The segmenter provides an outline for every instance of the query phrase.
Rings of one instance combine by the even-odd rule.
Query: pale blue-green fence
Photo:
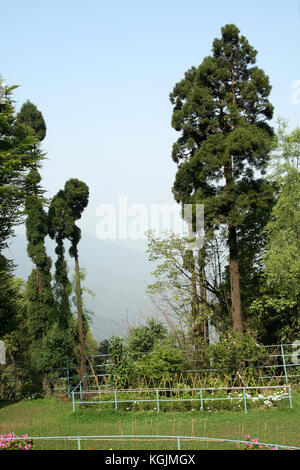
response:
[[[267,349],[271,352],[268,356],[268,360],[271,360],[272,364],[251,365],[251,357],[243,360],[250,362],[247,367],[241,366],[239,370],[247,369],[252,370],[259,369],[263,371],[262,379],[275,379],[278,384],[280,379],[286,383],[295,383],[299,381],[300,373],[300,353],[297,354],[294,344],[283,344],[279,345],[265,345],[260,347]],[[52,387],[45,387],[44,392],[49,391],[53,392],[60,391],[66,392],[70,396],[72,388],[81,378],[78,374],[79,366],[79,357],[73,358],[64,357],[59,359],[61,363],[59,368],[54,369],[51,367],[52,371],[50,375],[46,374],[47,367],[44,368],[39,364],[40,373]],[[22,383],[26,383],[28,374],[35,366],[35,361],[7,361],[5,366],[0,366],[0,398],[5,398],[7,394],[11,398],[17,399]],[[111,356],[101,354],[90,358],[94,365],[93,365],[97,378],[106,377],[109,375],[103,371],[110,364],[99,361],[99,357],[105,356],[106,360]],[[199,368],[192,369],[188,366],[185,371],[186,373],[215,372],[217,373],[228,368],[220,369],[200,369]],[[5,369],[10,366],[9,377],[6,377],[6,373]],[[55,370],[59,377],[51,376]],[[95,375],[90,375],[91,380]],[[89,370],[89,363],[86,368]]]
[[[50,436],[36,437],[38,436],[16,437],[8,438],[6,439],[11,441],[16,440],[23,440],[30,441],[39,440],[52,441],[56,440],[73,441],[77,442],[77,450],[82,450],[82,442],[85,441],[101,440],[105,441],[110,440],[116,440],[120,441],[127,440],[153,439],[162,440],[171,440],[177,442],[177,450],[181,450],[181,443],[184,441],[203,441],[221,443],[243,444],[246,446],[252,445],[257,449],[262,446],[271,450],[300,450],[300,447],[283,445],[277,443],[253,442],[244,440],[240,440],[221,438],[205,437],[160,435],[80,435],[76,436]]]
[[[202,388],[150,389],[143,389],[133,390],[129,389],[123,390],[83,390],[81,380],[71,393],[72,395],[72,401],[73,413],[76,409],[76,404],[110,404],[114,405],[116,411],[118,411],[118,404],[125,403],[133,403],[152,402],[156,403],[156,407],[157,413],[160,413],[160,403],[179,402],[184,402],[188,401],[200,403],[200,410],[204,412],[204,403],[207,401],[227,401],[238,400],[243,402],[245,414],[247,412],[247,400],[257,401],[259,399],[277,398],[275,395],[267,396],[250,396],[246,394],[247,390],[253,391],[264,390],[283,390],[284,393],[280,396],[281,399],[288,398],[290,407],[292,410],[292,394],[290,385],[279,386],[238,387]],[[213,393],[224,390],[229,391],[241,391],[243,396],[211,397],[204,396],[204,392],[208,392]],[[178,394],[181,392],[194,392],[199,396],[196,398],[189,397],[181,398],[161,398],[160,393]],[[120,395],[125,394],[142,394],[144,393],[151,393],[154,397],[142,399],[137,398],[124,400],[120,399]],[[110,400],[97,400],[97,396],[100,397],[106,394],[114,397]],[[92,400],[93,395],[96,398]],[[79,399],[75,400],[77,396]]]

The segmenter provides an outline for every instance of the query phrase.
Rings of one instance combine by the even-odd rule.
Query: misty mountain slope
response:
[[[144,317],[151,314],[149,303],[146,293],[147,286],[151,281],[151,273],[153,266],[148,260],[142,245],[124,241],[121,246],[115,241],[103,241],[91,236],[83,234],[82,238],[79,244],[79,262],[81,267],[86,269],[86,279],[83,285],[95,292],[95,299],[85,293],[84,299],[86,306],[95,313],[91,326],[94,336],[98,341],[113,335],[121,335],[125,333],[124,329],[128,319],[131,325],[142,313]],[[32,264],[26,252],[27,241],[25,236],[18,234],[13,240],[9,249],[5,251],[6,256],[14,260],[16,266],[15,275],[27,280],[32,268]],[[56,259],[54,242],[47,237],[46,242],[47,252],[52,258],[54,264]],[[73,261],[68,256],[69,274],[73,273]],[[69,247],[66,243],[66,252]]]

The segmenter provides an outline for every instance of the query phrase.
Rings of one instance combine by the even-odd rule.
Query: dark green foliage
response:
[[[40,268],[34,268],[28,278],[26,295],[28,302],[27,308],[28,326],[28,333],[31,341],[33,342],[43,337],[47,333],[48,329],[55,320],[55,307],[53,295],[51,287],[51,274],[40,270]]]
[[[32,344],[30,349],[32,361],[35,363],[35,367],[40,370],[47,370],[52,371],[60,367],[63,359],[65,358],[74,356],[75,350],[74,338],[75,328],[75,323],[67,329],[62,329],[58,323],[54,323],[48,330],[46,334],[38,341]]]
[[[77,246],[80,240],[81,236],[81,232],[78,226],[75,225],[76,220],[80,219],[83,211],[88,204],[89,196],[89,190],[86,184],[77,179],[69,179],[65,184],[64,191],[64,195],[66,203],[65,230],[66,237],[71,241],[71,247],[69,251],[72,257],[77,258],[78,256],[78,251]]]
[[[10,359],[19,360],[29,359],[28,354],[28,348],[29,342],[27,318],[26,282],[22,278],[11,277],[10,282],[10,289],[9,294],[3,304],[0,301],[0,303],[5,309],[5,315],[1,318],[0,323],[3,329],[7,321],[14,324],[8,328],[6,333],[2,337],[6,345],[8,355]],[[6,303],[9,299],[9,308],[7,303]]]
[[[57,259],[55,265],[55,295],[57,303],[58,317],[58,321],[62,328],[67,327],[69,321],[71,317],[70,296],[72,287],[68,277],[67,263],[64,255],[65,251],[64,244],[64,240],[66,237],[66,232],[65,227],[67,210],[66,203],[63,191],[59,191],[56,196],[52,198],[48,213],[49,233],[50,237],[56,241],[57,245],[55,251],[57,255]]]
[[[57,255],[57,259],[55,263],[55,287],[54,285],[55,293],[55,297],[58,304],[57,307],[57,318],[59,323],[62,328],[66,328],[71,317],[70,300],[69,300],[72,288],[68,276],[68,270],[67,263],[64,257],[65,248],[64,250],[63,240],[57,240],[57,245],[55,251]]]
[[[105,357],[109,355],[110,343],[108,339],[105,339],[99,343],[97,354],[101,357]]]
[[[108,360],[110,365],[106,370],[112,377],[116,386],[120,387],[137,386],[139,378],[145,378],[156,381],[160,381],[165,376],[181,372],[183,363],[183,354],[175,343],[173,337],[165,326],[154,318],[149,318],[145,324],[131,328],[125,338],[112,336],[103,346],[109,345],[108,351],[110,355]]]
[[[243,222],[248,208],[254,197],[252,183],[254,176],[253,170],[265,170],[268,159],[268,154],[271,148],[273,132],[264,121],[272,117],[272,108],[267,99],[271,89],[268,78],[258,68],[248,66],[255,63],[256,52],[242,35],[240,38],[238,29],[232,25],[222,28],[222,40],[214,40],[213,57],[207,57],[197,69],[193,68],[187,72],[185,78],[175,86],[170,100],[174,106],[172,125],[176,130],[181,131],[181,137],[173,146],[172,158],[179,166],[173,190],[177,200],[205,204],[206,223],[224,223],[229,221],[237,227]],[[229,165],[232,165],[232,174],[229,174]]]
[[[158,384],[162,379],[163,377],[172,376],[182,373],[183,363],[184,361],[182,353],[176,345],[168,337],[168,340],[156,342],[152,351],[139,357],[132,365],[134,375],[144,376],[148,379],[154,379]]]
[[[28,242],[27,251],[35,266],[28,281],[28,318],[29,334],[32,340],[34,341],[42,337],[47,331],[49,326],[53,323],[55,316],[54,305],[54,301],[51,283],[52,279],[51,272],[51,267],[52,263],[51,258],[47,255],[44,242],[48,232],[48,224],[47,215],[44,209],[44,203],[42,198],[37,195],[29,195],[26,200],[25,207],[25,211],[27,215],[26,224],[26,233]],[[39,183],[38,175],[34,174],[34,178],[30,172],[29,176],[30,180]]]
[[[124,338],[114,336],[110,338],[109,343],[110,365],[107,370],[107,373],[111,375],[114,381],[118,387],[123,388],[128,386],[128,381],[130,369],[128,360],[125,354],[126,351],[124,347]]]
[[[22,106],[20,112],[18,113],[17,120],[18,124],[26,128],[26,125],[33,130],[39,142],[45,139],[46,133],[46,125],[42,114],[37,108],[34,104],[27,100]]]
[[[139,355],[147,353],[153,350],[154,344],[158,341],[164,339],[167,335],[167,330],[165,326],[161,323],[152,318],[147,320],[146,324],[135,328],[131,328],[127,340],[127,344],[128,350],[132,358],[136,359]]]
[[[77,179],[71,179],[66,182],[63,190],[59,191],[55,197],[52,200],[49,210],[49,235],[61,245],[63,239],[69,239],[71,243],[71,247],[69,251],[71,256],[76,258],[78,255],[78,251],[77,246],[81,237],[81,233],[79,227],[76,226],[75,222],[80,219],[83,211],[87,207],[89,196],[89,190],[86,184]]]
[[[47,216],[44,210],[42,201],[37,196],[29,196],[27,199],[25,208],[27,216],[26,225],[26,229],[28,244],[27,252],[34,264],[38,266],[45,265],[48,271],[51,268],[51,261],[47,258],[44,245],[44,240],[48,233]]]

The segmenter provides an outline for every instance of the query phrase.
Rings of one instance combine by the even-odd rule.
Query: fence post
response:
[[[200,390],[200,395],[201,407],[201,411],[203,411],[203,400],[202,391],[202,387]]]
[[[80,401],[82,401],[82,380],[81,380],[79,385],[80,391]]]
[[[291,385],[288,386],[289,390],[289,396],[290,408],[292,409],[293,408],[292,403],[291,387]]]
[[[67,356],[67,386],[68,396],[70,396],[70,383],[69,368],[69,359]]]
[[[77,436],[78,450],[81,450],[80,441],[80,436]]]
[[[156,390],[157,405],[157,413],[161,412],[160,411],[159,406],[159,392],[160,391]]]
[[[74,391],[72,391],[72,400],[73,408],[73,412],[75,412],[75,404]]]
[[[284,349],[282,343],[281,346],[281,353],[283,365],[285,376],[286,383],[288,383],[288,379],[286,365],[284,353]]]
[[[181,450],[180,443],[180,436],[177,436],[177,449],[180,450]]]
[[[245,413],[247,413],[247,404],[246,397],[245,388],[243,388],[244,405]]]
[[[115,406],[116,412],[118,410],[117,401],[117,393],[115,389],[114,392],[114,396],[115,402]]]

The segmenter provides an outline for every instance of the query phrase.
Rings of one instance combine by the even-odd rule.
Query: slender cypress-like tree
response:
[[[52,198],[48,213],[49,229],[49,236],[56,241],[56,246],[55,251],[57,255],[57,259],[55,263],[55,285],[54,287],[57,306],[58,321],[60,328],[68,328],[69,323],[72,316],[70,305],[70,295],[72,287],[68,277],[68,272],[67,263],[65,257],[64,239],[67,237],[66,230],[67,215],[68,213],[66,205],[65,194],[63,190],[61,190]]]
[[[172,125],[181,135],[173,146],[172,157],[178,167],[173,189],[176,200],[184,203],[205,204],[205,226],[215,229],[223,225],[227,226],[229,257],[232,317],[233,329],[242,333],[242,314],[237,233],[252,206],[266,204],[272,196],[269,187],[262,178],[258,178],[256,174],[264,174],[272,146],[273,130],[266,122],[273,117],[273,108],[268,99],[271,89],[268,78],[262,70],[255,66],[257,53],[235,25],[227,25],[222,28],[222,37],[213,41],[212,56],[206,57],[198,68],[193,67],[187,71],[183,80],[176,84],[170,97],[173,106]]]
[[[52,263],[51,258],[47,255],[44,241],[48,233],[48,223],[47,214],[44,208],[45,202],[43,195],[44,191],[41,186],[41,178],[38,168],[33,168],[26,177],[26,182],[25,186],[27,195],[25,203],[26,223],[26,232],[28,243],[27,250],[28,254],[35,266],[29,278],[27,291],[28,301],[28,320],[29,334],[33,342],[42,338],[48,331],[55,319],[54,306],[54,300],[51,283],[52,277],[50,272]],[[25,132],[31,131],[36,138],[35,148],[39,150],[41,141],[45,138],[46,132],[46,126],[42,114],[35,105],[28,101],[21,107],[16,120],[20,128]]]
[[[80,361],[80,375],[82,379],[86,376],[85,341],[85,323],[84,319],[80,270],[79,263],[78,246],[81,236],[80,228],[76,225],[76,221],[80,219],[83,211],[88,204],[89,190],[86,184],[76,179],[71,179],[66,182],[63,190],[60,190],[52,200],[50,205],[48,214],[49,228],[49,234],[51,238],[56,240],[57,245],[56,250],[58,257],[55,265],[56,269],[55,273],[56,287],[59,315],[59,320],[62,326],[68,324],[71,317],[70,300],[71,284],[68,278],[67,267],[66,261],[64,255],[64,240],[67,239],[71,242],[69,253],[75,262],[75,283],[77,311],[77,320]],[[84,386],[86,385],[84,380]]]
[[[83,211],[88,204],[89,194],[89,188],[85,183],[77,179],[70,179],[65,183],[64,190],[64,195],[66,207],[65,220],[65,234],[71,243],[71,246],[69,252],[71,257],[74,258],[75,264],[75,279],[76,287],[77,309],[78,336],[79,342],[80,364],[80,374],[83,379],[86,375],[85,342],[85,334],[83,308],[82,291],[81,285],[80,272],[78,248],[78,244],[81,238],[81,229],[76,225],[76,221],[80,219]],[[86,383],[84,380],[84,387],[86,387]]]
[[[37,194],[26,197],[25,210],[27,215],[26,224],[26,232],[28,243],[27,250],[28,254],[35,266],[29,278],[28,283],[27,295],[28,299],[28,317],[29,333],[33,341],[40,339],[45,335],[55,319],[54,306],[54,301],[51,283],[52,277],[50,272],[52,263],[51,258],[47,255],[44,241],[48,233],[48,224],[47,215],[44,209],[44,203],[42,198]],[[39,173],[33,171],[29,173],[28,182],[31,186],[38,185],[41,178]]]

